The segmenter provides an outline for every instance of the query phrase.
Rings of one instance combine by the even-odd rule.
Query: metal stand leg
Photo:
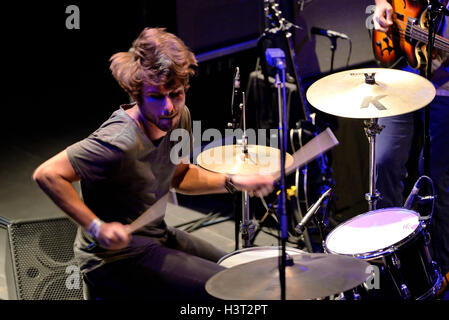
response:
[[[251,247],[251,245],[255,230],[255,223],[250,218],[249,201],[249,197],[248,192],[242,192],[242,220],[241,224],[242,240],[242,245],[244,248]]]
[[[369,211],[375,210],[377,201],[381,198],[381,194],[377,191],[376,186],[377,177],[376,170],[375,151],[375,147],[376,135],[380,133],[384,127],[378,125],[378,118],[364,121],[365,133],[368,139],[369,143],[369,155],[370,157],[369,162],[370,170],[369,174],[370,178],[369,183],[369,193],[365,194],[365,198],[368,202],[369,206]]]

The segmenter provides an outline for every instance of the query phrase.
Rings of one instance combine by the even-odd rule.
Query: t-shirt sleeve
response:
[[[122,162],[123,154],[122,150],[115,146],[99,139],[91,136],[68,147],[66,150],[69,160],[75,171],[81,179],[92,181],[101,181],[109,179],[120,167]]]

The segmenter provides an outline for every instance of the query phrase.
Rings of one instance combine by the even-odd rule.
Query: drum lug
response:
[[[333,298],[333,300],[344,301],[346,300],[346,297],[344,293],[343,292],[339,294]]]
[[[407,286],[408,285],[402,284],[401,287],[401,293],[402,297],[404,300],[408,300],[411,299],[411,294]]]
[[[424,231],[424,235],[423,233],[425,245],[427,246],[429,245],[431,241],[431,237],[428,231]]]
[[[241,222],[240,227],[241,232],[242,234],[242,238],[243,240],[252,241],[256,227],[256,225],[254,221],[249,221],[249,223],[247,223]]]
[[[353,300],[361,300],[361,298],[360,294],[356,291],[354,289],[353,296]]]
[[[391,256],[391,260],[394,267],[395,266],[396,269],[400,269],[401,267],[401,263],[399,258],[398,258],[396,254],[394,254]]]

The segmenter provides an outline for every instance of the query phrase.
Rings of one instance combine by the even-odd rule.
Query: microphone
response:
[[[231,102],[232,114],[234,114],[235,102],[234,102],[236,97],[238,97],[240,92],[240,74],[239,67],[236,67],[233,82],[233,92]]]
[[[412,189],[403,206],[403,208],[407,209],[411,209],[411,208],[416,200],[417,197],[421,186],[421,177],[415,184]]]
[[[317,212],[323,200],[331,194],[332,188],[330,188],[325,192],[320,196],[320,197],[312,206],[300,222],[295,228],[295,229],[300,235],[304,230],[306,225],[314,214]]]
[[[237,119],[239,112],[239,108],[238,103],[238,99],[240,99],[240,94],[241,96],[240,90],[241,86],[240,85],[240,72],[239,67],[236,67],[234,76],[233,81],[233,88],[231,100],[231,114],[232,122],[228,122],[228,128],[236,129],[234,128],[236,127],[239,120]]]
[[[346,34],[331,30],[314,27],[311,28],[311,33],[313,34],[325,36],[331,38],[336,38],[349,39],[349,38]]]
[[[240,89],[240,74],[239,67],[236,67],[235,71],[234,82],[234,89]]]

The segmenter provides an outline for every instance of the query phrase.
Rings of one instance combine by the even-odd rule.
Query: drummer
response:
[[[100,128],[86,138],[70,146],[45,162],[36,169],[33,178],[50,198],[70,217],[80,226],[73,246],[85,284],[87,298],[140,298],[186,298],[197,299],[210,298],[205,289],[205,283],[211,276],[224,268],[215,263],[226,253],[210,244],[191,235],[166,225],[162,216],[157,222],[130,235],[128,225],[172,188],[184,194],[209,194],[244,190],[255,196],[265,196],[273,190],[273,177],[255,174],[248,176],[236,175],[229,177],[223,174],[210,172],[188,163],[174,164],[170,157],[174,142],[170,140],[170,133],[177,129],[186,129],[191,136],[191,120],[189,111],[185,104],[185,94],[197,63],[194,55],[178,37],[159,28],[145,28],[138,37],[129,52],[119,52],[112,56],[110,68],[115,79],[126,92],[134,99],[133,103],[120,106]],[[81,180],[82,200],[71,183]],[[190,143],[191,139],[185,139],[179,143]],[[97,242],[97,246],[87,246],[93,241]]]

